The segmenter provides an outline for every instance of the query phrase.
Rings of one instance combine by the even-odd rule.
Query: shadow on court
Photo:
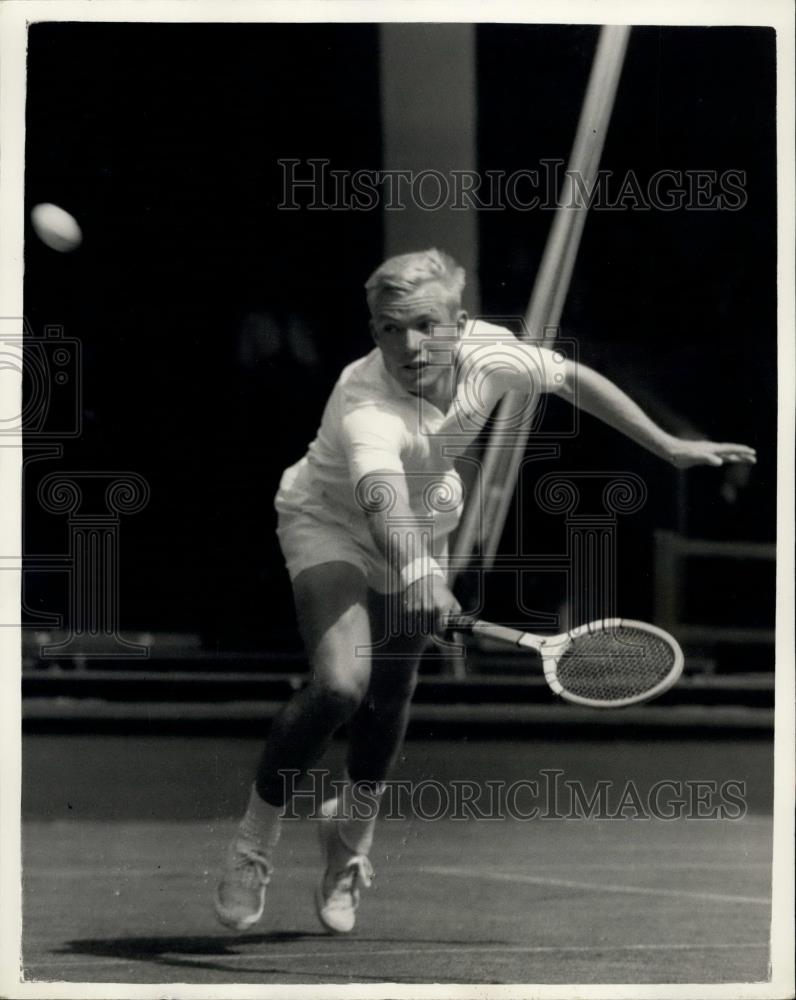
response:
[[[68,956],[89,956],[165,966],[174,969],[194,968],[205,971],[227,972],[232,978],[240,973],[240,969],[223,961],[224,957],[235,958],[244,949],[258,949],[261,959],[267,960],[270,947],[297,942],[312,943],[329,942],[329,935],[321,931],[313,932],[275,931],[263,934],[256,933],[225,938],[214,936],[138,937],[114,939],[86,939],[67,942],[65,948],[53,953]],[[357,935],[357,943],[361,945],[398,945],[459,946],[464,947],[476,945],[487,947],[504,944],[499,941],[473,941],[442,939],[381,938]],[[247,969],[247,975],[276,974],[287,969],[261,967]],[[382,981],[382,976],[360,973],[355,977],[359,980]],[[323,973],[305,970],[305,974],[323,978]]]
[[[280,944],[285,942],[304,941],[329,937],[322,932],[313,933],[307,932],[274,931],[266,934],[253,934],[221,938],[217,936],[162,936],[109,939],[90,939],[70,941],[61,953],[147,960],[164,955],[219,955],[230,954],[239,946]]]

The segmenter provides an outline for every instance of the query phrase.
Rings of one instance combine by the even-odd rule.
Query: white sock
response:
[[[339,835],[344,844],[355,854],[368,855],[372,845],[380,801],[386,787],[384,783],[364,783],[365,787],[355,786],[346,773],[345,780],[338,804]]]
[[[264,853],[269,860],[278,842],[281,831],[281,816],[284,806],[273,806],[263,800],[256,791],[256,787],[252,784],[247,810],[239,825],[239,830],[245,840],[252,842]]]

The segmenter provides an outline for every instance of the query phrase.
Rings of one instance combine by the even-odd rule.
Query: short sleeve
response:
[[[485,409],[490,409],[505,392],[518,391],[532,396],[560,390],[562,382],[563,357],[549,348],[541,346],[538,341],[517,338],[509,329],[481,321],[475,322],[459,346],[458,367],[458,384],[471,394],[476,394]]]
[[[376,471],[386,470],[404,473],[404,467],[401,455],[406,440],[406,429],[400,416],[392,411],[373,405],[356,407],[345,415],[342,422],[342,440],[353,482],[357,483],[362,477]]]

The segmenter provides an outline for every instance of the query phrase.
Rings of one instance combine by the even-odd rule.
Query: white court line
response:
[[[413,947],[384,949],[348,949],[341,940],[341,947],[333,951],[285,952],[271,952],[265,949],[255,954],[223,953],[212,955],[165,951],[151,956],[152,960],[175,958],[197,964],[206,961],[212,963],[236,961],[266,961],[292,959],[315,959],[361,957],[384,957],[406,955],[439,955],[475,952],[501,954],[592,953],[638,951],[684,951],[768,949],[768,942],[721,943],[682,943],[666,944],[662,943],[610,945],[545,945],[535,946],[513,945],[464,945],[436,948]],[[62,968],[91,966],[95,967],[138,964],[150,958],[115,958],[95,960],[88,956],[76,961],[50,959],[22,963],[27,974],[31,969],[56,966]],[[263,942],[257,942],[257,947],[263,947]]]
[[[197,870],[151,869],[134,869],[122,867],[112,868],[72,868],[68,870],[56,869],[31,869],[23,867],[22,872],[22,878],[79,879],[101,877],[115,878],[124,877],[130,878],[155,877],[161,878],[165,877],[170,878],[180,877],[197,878]],[[203,870],[198,875],[202,878],[214,873]]]
[[[119,867],[113,868],[90,868],[84,867],[65,870],[57,868],[23,868],[22,872],[23,878],[77,879],[100,877],[115,878],[120,877],[136,878],[147,877],[172,877],[197,878],[197,870],[161,869],[162,870]],[[752,868],[771,869],[771,861],[749,862],[742,863],[702,862],[657,862],[653,864],[643,864],[646,870],[683,870],[694,869],[702,871],[743,871]],[[545,868],[581,868],[593,870],[628,871],[629,863],[563,862],[542,862]],[[215,872],[203,870],[200,877],[207,877]]]
[[[770,898],[661,888],[630,886],[621,886],[614,884],[595,883],[494,871],[487,871],[461,867],[447,867],[429,866],[416,869],[422,873],[465,878],[480,878],[489,880],[591,890],[603,892],[675,897],[722,902],[733,902],[769,906],[771,902]]]
[[[744,871],[750,868],[770,869],[772,865],[771,861],[749,862],[744,860],[740,862],[660,862],[644,863],[643,867],[648,870],[687,870]],[[629,866],[627,862],[608,863],[594,862],[559,862],[544,862],[545,868],[581,868],[598,870],[627,871]],[[632,863],[638,867],[638,862]]]

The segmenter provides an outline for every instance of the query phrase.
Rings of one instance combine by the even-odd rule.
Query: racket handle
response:
[[[474,626],[476,625],[478,620],[473,616],[461,614],[459,615],[450,615],[447,620],[446,628],[450,631],[457,631],[472,634]]]
[[[453,615],[448,618],[447,626],[449,630],[475,634],[517,646],[526,635],[524,631],[483,621],[469,615]]]

